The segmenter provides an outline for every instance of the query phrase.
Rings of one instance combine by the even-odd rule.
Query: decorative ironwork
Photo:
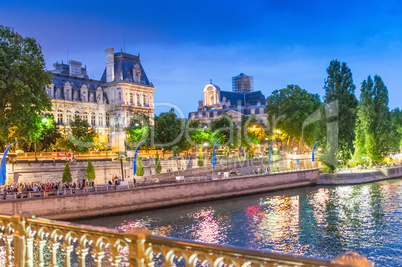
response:
[[[68,267],[73,266],[83,267],[88,266],[132,266],[139,267],[152,266],[205,267],[267,267],[326,266],[361,267],[372,266],[371,262],[354,252],[339,256],[334,261],[281,254],[233,247],[208,244],[152,235],[151,231],[145,228],[135,228],[128,231],[98,227],[34,218],[29,218],[21,214],[12,216],[0,215],[0,237],[4,245],[0,245],[0,265],[9,267],[58,266]]]

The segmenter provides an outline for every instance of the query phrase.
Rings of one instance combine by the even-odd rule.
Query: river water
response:
[[[339,254],[349,251],[355,251],[367,257],[378,266],[402,266],[402,180],[391,180],[374,183],[348,186],[309,187],[201,203],[115,216],[106,217],[76,222],[87,224],[126,229],[139,225],[147,227],[159,235],[189,239],[197,241],[257,249],[265,249],[270,251],[323,258],[334,258]]]

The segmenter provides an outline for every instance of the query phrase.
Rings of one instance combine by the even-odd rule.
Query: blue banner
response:
[[[272,146],[274,142],[275,141],[272,141],[269,149],[269,165],[271,165],[271,154]]]
[[[13,144],[17,143],[19,142],[15,142],[11,144],[10,144],[6,149],[3,154],[3,156],[1,160],[0,167],[0,185],[3,185],[5,183],[6,179],[6,160],[7,154],[9,150]]]
[[[318,140],[313,147],[312,154],[312,162],[316,161],[315,160],[315,153],[314,155],[316,146],[319,142]]]
[[[140,141],[142,142],[139,142],[136,148],[133,161],[133,176],[137,175],[136,174],[137,166],[136,162],[138,150],[141,144],[144,143],[149,143],[145,141]]]
[[[214,144],[213,150],[212,161],[212,169],[215,169],[215,147],[218,142],[219,144],[219,141],[216,141]]]

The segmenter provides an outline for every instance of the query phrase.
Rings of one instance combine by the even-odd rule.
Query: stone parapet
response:
[[[40,217],[52,219],[69,219],[100,216],[158,208],[217,199],[234,197],[244,195],[311,185],[316,183],[319,173],[318,169],[311,170],[283,173],[216,180],[201,182],[181,183],[175,184],[124,190],[116,192],[107,192],[78,195],[56,196],[34,199],[20,199],[1,202],[0,206],[3,214],[14,214],[23,212]]]

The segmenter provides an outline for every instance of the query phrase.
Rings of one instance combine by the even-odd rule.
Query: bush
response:
[[[70,172],[69,164],[70,163],[66,162],[65,167],[63,172],[62,181],[64,183],[71,183],[72,181],[71,170]]]
[[[204,165],[204,161],[202,153],[202,148],[200,148],[199,151],[198,161],[197,163],[199,167],[205,166]]]
[[[159,157],[158,153],[157,152],[156,155],[154,167],[156,173],[161,173],[162,168]]]
[[[142,162],[141,158],[140,160],[139,158],[137,161],[137,166],[136,175],[139,176],[143,176],[144,174],[144,168]]]
[[[88,165],[86,171],[86,178],[90,181],[96,180],[95,179],[95,171],[93,166],[91,162],[92,161],[88,161]]]
[[[332,173],[333,173],[336,168],[336,166],[329,163],[321,159],[320,161],[326,166],[323,168],[323,172]]]

